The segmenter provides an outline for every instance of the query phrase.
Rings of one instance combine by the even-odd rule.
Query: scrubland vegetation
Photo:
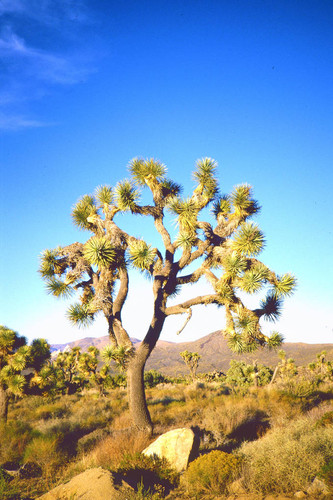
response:
[[[153,370],[145,374],[147,400],[156,435],[178,427],[191,427],[200,437],[199,456],[189,466],[184,474],[176,474],[168,464],[160,460],[145,457],[140,453],[154,438],[133,429],[127,401],[125,376],[110,376],[102,392],[93,376],[85,383],[73,385],[69,394],[65,383],[52,390],[40,390],[39,394],[12,396],[7,422],[1,423],[0,431],[0,499],[33,499],[88,468],[100,466],[111,471],[118,482],[124,479],[134,488],[133,499],[226,498],[232,494],[232,484],[256,498],[281,494],[292,497],[296,491],[305,491],[317,476],[329,488],[333,488],[333,367],[322,352],[308,367],[298,367],[280,351],[277,371],[272,385],[273,369],[233,360],[227,373],[199,374],[194,382],[192,376],[175,379],[168,378]]]

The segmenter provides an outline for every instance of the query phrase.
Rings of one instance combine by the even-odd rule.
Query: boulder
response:
[[[62,484],[42,496],[37,500],[67,500],[71,498],[76,498],[82,500],[103,500],[107,499],[118,500],[124,500],[129,496],[128,492],[133,491],[130,486],[123,482],[122,487],[118,489],[114,486],[112,474],[108,471],[99,467],[97,468],[89,469],[73,478],[67,483]]]
[[[180,428],[168,432],[160,436],[143,451],[142,453],[147,456],[155,456],[166,459],[177,472],[181,472],[185,470],[190,460],[194,458],[198,449],[199,441],[192,430],[187,428]]]
[[[331,495],[330,489],[328,487],[322,480],[317,477],[316,476],[313,482],[307,490],[308,495],[312,496],[316,498],[323,497],[327,497],[332,498]]]

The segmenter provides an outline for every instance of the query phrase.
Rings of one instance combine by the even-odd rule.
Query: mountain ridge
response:
[[[278,350],[270,350],[266,348],[258,349],[255,353],[238,355],[231,352],[221,331],[216,331],[194,341],[177,343],[163,340],[159,340],[149,359],[148,358],[146,369],[154,369],[159,371],[165,375],[171,375],[175,376],[185,374],[189,371],[180,356],[180,352],[187,350],[191,352],[197,352],[201,357],[199,363],[198,372],[227,371],[229,367],[231,359],[253,363],[254,361],[272,367],[276,366],[279,359],[277,354],[279,349],[283,349],[286,353],[286,358],[294,358],[296,365],[306,365],[316,359],[316,355],[324,350],[327,352],[327,359],[333,360],[333,343],[326,343],[310,344],[302,342],[285,342]],[[51,344],[51,351],[64,350],[66,346],[73,347],[80,347],[82,351],[86,351],[91,344],[101,350],[108,344],[109,338],[107,335],[100,337],[88,337],[64,344]],[[133,337],[134,346],[142,341]]]

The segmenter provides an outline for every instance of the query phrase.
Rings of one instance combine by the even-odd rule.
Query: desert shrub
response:
[[[246,363],[242,361],[232,360],[230,362],[230,367],[226,374],[225,383],[229,384],[233,387],[242,388],[246,388],[255,385],[255,375],[257,378],[257,383],[260,387],[268,384],[272,378],[273,372],[269,367],[259,364],[255,369],[255,366]]]
[[[327,412],[317,421],[316,426],[320,427],[321,426],[328,426],[333,425],[333,411],[328,411],[330,412]]]
[[[166,460],[155,457],[146,456],[140,453],[126,453],[123,457],[118,466],[116,472],[122,476],[132,487],[136,489],[149,491],[151,493],[163,493],[167,494],[171,488],[176,486],[178,482],[178,475],[170,466]]]
[[[59,438],[56,436],[38,436],[31,441],[27,446],[24,455],[24,462],[34,462],[42,467],[43,472],[51,472],[57,467],[64,461],[65,457],[59,450]]]
[[[302,417],[286,426],[273,429],[259,440],[251,443],[245,443],[239,451],[244,455],[245,461],[244,473],[245,477],[245,483],[250,491],[259,491],[263,493],[275,492],[284,493],[300,490],[312,482],[314,478],[333,455],[333,427],[318,427],[310,417]]]
[[[258,400],[250,397],[241,398],[234,396],[216,398],[213,406],[206,409],[200,426],[209,432],[215,445],[223,448],[223,451],[230,451],[238,446],[244,441],[250,441],[263,435],[269,426],[269,419],[267,413],[259,408]]]
[[[215,450],[194,460],[189,466],[182,478],[182,482],[191,498],[201,498],[204,496],[218,496],[227,493],[227,486],[239,475],[241,461],[238,457],[221,451]]]
[[[331,459],[324,465],[322,467],[319,473],[319,477],[324,481],[326,485],[333,489],[333,459]]]
[[[35,410],[34,415],[35,413],[35,418],[39,418],[45,420],[52,418],[61,418],[67,414],[68,414],[68,409],[62,402],[58,401],[58,402],[50,404],[45,404],[42,406],[40,406]]]
[[[164,375],[157,371],[152,369],[153,370],[146,371],[144,375],[144,379],[145,387],[150,387],[148,388],[154,387],[159,384],[162,383],[167,382],[168,380]]]
[[[33,438],[37,434],[26,422],[16,421],[10,421],[6,424],[0,424],[0,463],[2,463],[10,461],[19,463],[22,461],[26,446]]]
[[[91,466],[99,466],[113,470],[116,470],[119,466],[119,464],[125,455],[129,455],[131,453],[140,453],[150,444],[151,440],[143,433],[132,431],[114,431],[114,433],[98,442],[90,452],[85,457],[85,463]]]

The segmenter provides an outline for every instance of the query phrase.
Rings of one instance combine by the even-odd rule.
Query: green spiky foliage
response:
[[[232,248],[237,252],[248,257],[255,256],[259,254],[263,249],[265,241],[263,234],[257,225],[251,222],[243,222],[240,227],[235,234],[234,240],[232,244]]]
[[[108,344],[102,351],[101,356],[104,362],[108,365],[113,361],[116,365],[120,371],[125,371],[131,356],[133,356],[134,351],[132,346],[121,346],[115,347]]]
[[[284,342],[284,338],[283,335],[278,332],[272,332],[268,339],[267,344],[268,348],[273,349],[274,347],[274,349],[280,346]]]
[[[41,261],[40,272],[50,292],[57,296],[76,295],[76,302],[69,307],[68,318],[77,326],[89,326],[99,312],[105,317],[114,359],[118,356],[118,362],[128,371],[130,406],[135,425],[150,430],[152,426],[143,392],[143,373],[145,364],[158,340],[167,316],[186,314],[186,320],[181,332],[192,317],[192,309],[199,305],[216,306],[225,313],[226,323],[223,333],[228,339],[229,347],[237,352],[249,352],[265,346],[276,347],[282,343],[280,334],[265,335],[262,330],[262,319],[274,321],[280,316],[283,300],[291,294],[295,287],[296,280],[291,274],[277,275],[258,259],[265,244],[265,238],[259,226],[250,220],[259,210],[258,202],[253,198],[252,189],[248,184],[237,185],[230,194],[219,195],[217,164],[212,158],[202,158],[196,163],[193,175],[195,186],[192,192],[181,194],[181,186],[167,178],[166,166],[154,159],[135,158],[129,165],[131,178],[118,182],[114,190],[108,185],[100,186],[93,196],[87,195],[81,198],[72,210],[73,222],[81,229],[89,229],[90,235],[85,243],[77,243],[44,252]],[[124,325],[122,315],[132,277],[133,267],[149,274],[152,287],[152,317],[141,345],[127,357],[122,351],[133,345]],[[187,300],[175,295],[182,287],[205,280],[210,287],[210,293],[190,296]],[[146,234],[146,224],[140,224],[143,218],[147,219],[155,229],[157,238]],[[141,188],[148,190],[144,206],[140,201]],[[260,305],[253,309],[247,305],[254,301],[257,292]],[[176,215],[176,230],[169,222]],[[138,222],[132,224],[130,220],[139,216]],[[134,409],[141,404],[140,411]],[[128,212],[123,218],[121,212]],[[250,302],[246,295],[252,295]]]
[[[219,215],[226,217],[231,213],[232,206],[230,198],[227,194],[217,198],[214,202],[212,208],[212,212],[216,219]]]
[[[74,224],[80,229],[84,229],[89,230],[93,227],[87,220],[89,216],[96,213],[96,206],[93,197],[89,195],[85,195],[79,200],[73,208],[72,213],[72,217]]]
[[[91,265],[95,265],[101,267],[106,267],[114,261],[116,253],[110,241],[108,241],[106,237],[99,237],[95,236],[90,239],[84,246],[84,256],[88,261]]]
[[[74,291],[72,287],[68,284],[61,280],[53,277],[54,278],[52,278],[46,282],[46,289],[48,293],[53,295],[57,297],[68,298],[72,295]]]
[[[147,185],[151,182],[156,182],[160,183],[165,180],[166,166],[159,161],[152,158],[148,159],[138,158],[134,158],[129,164],[129,169],[132,177],[138,185],[143,186]]]
[[[90,311],[89,304],[81,304],[77,303],[70,306],[67,311],[67,317],[71,323],[79,327],[86,327],[92,324],[94,320],[94,313]]]
[[[263,317],[269,320],[274,322],[275,321],[280,317],[281,313],[282,303],[281,299],[280,299],[274,295],[268,294],[265,299],[261,301],[260,306],[262,310]]]
[[[4,326],[0,325],[0,420],[6,421],[9,401],[10,396],[23,396],[24,391],[28,384],[29,372],[26,368],[34,368],[34,356],[37,344],[42,343],[42,339],[34,339],[32,346],[27,346],[25,337],[18,335],[18,333]],[[38,368],[43,365],[41,359]]]
[[[181,234],[182,233],[194,235],[192,234],[195,233],[197,226],[197,217],[200,209],[196,200],[189,198],[182,200],[179,198],[175,197],[170,200],[168,206],[169,210],[173,213],[177,215],[176,221],[179,226]]]
[[[98,203],[99,201],[99,207],[102,208],[107,207],[112,204],[114,196],[113,197],[113,192],[111,187],[107,185],[103,185],[96,188],[95,197],[97,201]]]
[[[63,261],[59,258],[60,254],[59,253],[60,249],[55,249],[53,250],[46,250],[42,252],[40,259],[40,265],[39,272],[43,278],[51,278],[57,275],[61,275],[64,271],[65,267]]]
[[[196,244],[197,239],[196,234],[194,234],[190,232],[182,232],[184,233],[179,233],[176,240],[175,241],[176,246],[181,248],[185,250],[191,250]]]
[[[156,255],[156,249],[153,248],[144,241],[142,240],[136,240],[131,242],[128,249],[129,250],[130,260],[133,265],[137,268],[143,271],[149,271],[154,262]]]
[[[131,181],[126,179],[123,181],[118,183],[115,189],[116,200],[118,208],[122,211],[134,211],[136,207],[137,202],[139,199],[139,193]]]
[[[215,196],[218,190],[218,182],[216,177],[217,163],[216,161],[210,158],[202,158],[196,162],[196,167],[193,173],[193,177],[198,185],[197,189],[202,193],[204,197],[209,199],[211,201]]]
[[[285,297],[289,296],[294,292],[296,285],[296,281],[295,277],[291,274],[290,273],[286,273],[280,277],[279,276],[274,284],[274,292],[277,297]]]
[[[231,254],[226,254],[222,261],[222,265],[225,271],[224,277],[234,279],[239,276],[243,274],[247,266],[247,262],[245,258],[241,255],[236,252],[229,253]]]
[[[252,198],[252,187],[246,184],[241,184],[243,185],[236,186],[230,196],[230,199],[234,208],[235,214],[242,217],[252,215],[259,211],[260,208],[256,200]]]

